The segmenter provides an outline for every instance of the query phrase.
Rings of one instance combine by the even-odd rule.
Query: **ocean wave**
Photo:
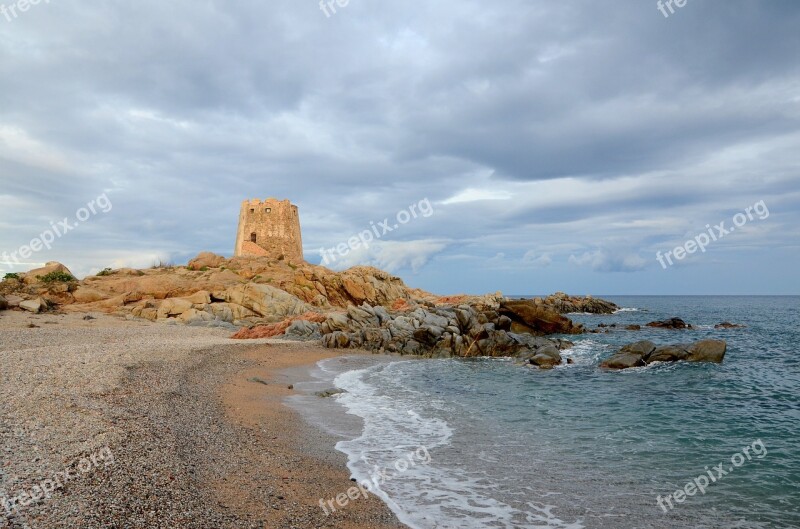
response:
[[[574,346],[568,349],[561,351],[562,356],[573,360],[574,365],[596,365],[599,361],[613,346],[590,339],[576,341]]]
[[[632,307],[631,308],[627,307],[623,307],[614,311],[613,314],[628,312],[638,312],[645,311],[645,309],[643,309]]]
[[[429,405],[430,397],[403,385],[404,377],[417,376],[424,367],[416,361],[399,361],[341,373],[334,380],[335,386],[348,391],[336,397],[349,413],[361,417],[364,425],[362,435],[354,439],[337,443],[336,448],[348,456],[348,468],[358,482],[369,481],[382,470],[388,469],[392,478],[369,489],[387,504],[403,523],[415,529],[441,528],[476,529],[490,527],[513,529],[522,525],[558,529],[583,529],[580,524],[563,522],[552,514],[553,506],[536,505],[526,512],[498,500],[499,486],[489,474],[465,467],[459,458],[453,459],[451,443],[454,433],[447,421],[441,417],[448,413],[440,407]],[[409,460],[409,453],[423,448],[430,454],[429,463],[412,465],[401,472],[396,472],[397,462]]]

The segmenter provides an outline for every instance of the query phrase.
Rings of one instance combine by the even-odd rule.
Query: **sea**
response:
[[[383,499],[403,523],[415,529],[556,528],[561,529],[800,528],[800,297],[603,296],[622,307],[613,315],[572,314],[568,317],[589,327],[616,324],[608,333],[567,336],[576,345],[562,354],[574,362],[546,372],[504,359],[416,359],[407,357],[355,355],[322,361],[313,369],[301,395],[288,402],[310,421],[339,438],[336,449],[347,455],[350,472],[363,488]],[[726,339],[729,348],[723,364],[662,363],[613,373],[598,369],[597,364],[625,344],[647,339],[659,344],[686,343],[703,339]],[[646,323],[678,316],[695,327],[692,331],[645,328]],[[338,388],[344,392],[326,400],[312,395],[318,389]],[[744,328],[714,329],[721,322],[744,324]],[[622,330],[631,323],[644,326],[640,331]]]

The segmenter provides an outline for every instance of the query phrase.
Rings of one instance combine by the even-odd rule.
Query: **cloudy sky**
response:
[[[13,0],[0,2],[0,156],[0,253],[12,254],[66,217],[75,228],[18,263],[0,263],[1,271],[22,270],[56,259],[81,276],[109,266],[149,266],[159,258],[183,264],[202,249],[232,255],[239,205],[244,198],[287,197],[300,207],[306,260],[319,263],[321,247],[333,247],[388,218],[392,228],[412,204],[428,211],[336,261],[337,267],[371,263],[400,275],[408,284],[440,293],[501,291],[505,293],[676,294],[800,294],[800,4],[794,0],[689,2],[666,19],[653,0],[605,1],[535,0],[407,2],[354,0],[325,14],[316,0],[43,1],[23,12]],[[656,258],[724,221],[728,231],[736,214],[758,203],[745,224],[665,269]],[[112,208],[79,211],[104,195]]]

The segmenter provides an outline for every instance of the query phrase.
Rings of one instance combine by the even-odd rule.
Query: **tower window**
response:
[[[271,208],[265,208],[265,212],[267,213],[271,213]]]
[[[255,211],[254,207],[253,209],[252,207],[250,210],[250,213],[254,213]]]
[[[257,234],[252,232],[250,238],[252,243],[256,243],[257,241]]]

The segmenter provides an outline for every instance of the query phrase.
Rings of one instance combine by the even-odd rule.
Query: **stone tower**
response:
[[[303,262],[303,254],[301,233],[298,208],[288,200],[279,200],[270,198],[263,201],[258,199],[245,200],[242,204],[239,219],[235,250],[235,256],[265,256],[297,262]]]

